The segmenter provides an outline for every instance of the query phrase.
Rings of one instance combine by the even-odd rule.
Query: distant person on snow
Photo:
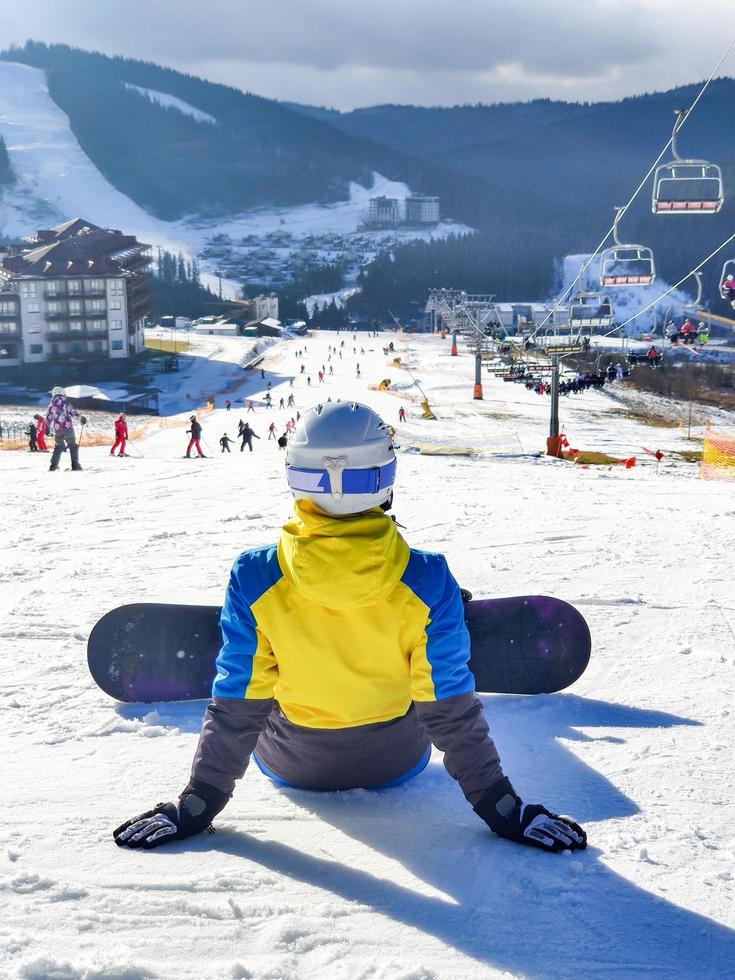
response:
[[[295,501],[295,514],[283,527],[278,545],[248,550],[235,560],[221,617],[223,646],[189,781],[176,801],[160,804],[117,827],[113,836],[119,847],[150,848],[206,831],[228,801],[251,758],[276,785],[308,790],[385,789],[417,776],[429,762],[432,741],[444,754],[444,764],[479,817],[500,837],[549,852],[584,849],[587,838],[581,826],[538,805],[524,802],[503,771],[469,668],[470,644],[462,595],[443,555],[410,549],[387,512],[391,506],[397,458],[386,425],[371,409],[358,403],[333,403],[308,410],[286,448],[286,473]],[[425,791],[438,805],[431,783]],[[406,821],[401,807],[395,819]]]
[[[248,400],[247,403],[247,412],[254,412],[254,404],[252,400]]]
[[[232,403],[230,399],[225,400],[225,406],[227,411],[230,411]]]
[[[240,451],[243,452],[246,444],[251,452],[253,452],[252,438],[260,438],[252,429],[247,422],[243,427],[239,434],[241,439]]]
[[[405,409],[402,405],[399,409],[399,413],[398,414],[399,418],[399,422],[405,422],[406,420],[406,414]]]
[[[58,471],[61,454],[68,448],[71,460],[71,470],[80,471],[82,467],[79,461],[79,450],[75,435],[73,422],[74,418],[79,418],[83,426],[86,424],[86,418],[80,415],[72,406],[66,397],[64,388],[58,386],[53,388],[51,401],[47,409],[45,423],[46,431],[53,433],[55,443],[53,452],[51,457],[49,471]]]
[[[276,439],[276,427],[275,422],[271,422],[268,429],[268,440],[272,439]]]
[[[36,438],[38,451],[43,452],[48,452],[48,448],[45,440],[46,428],[46,423],[44,418],[39,414],[34,414],[33,418],[34,418],[36,426]]]
[[[120,446],[119,457],[125,456],[126,443],[129,437],[128,428],[126,418],[126,413],[122,412],[114,422],[115,440],[110,452],[111,457],[115,455],[115,450]]]
[[[202,427],[194,414],[190,418],[191,427],[185,431],[191,436],[185,456],[187,458],[191,458],[191,450],[195,446],[199,458],[204,458],[204,454],[202,450],[200,442],[202,434]]]
[[[279,449],[286,449],[288,441],[287,435],[285,432],[278,438],[277,442]]]
[[[224,453],[225,451],[229,453],[231,452],[230,445],[234,440],[231,440],[227,434],[228,433],[224,433],[219,442],[221,446],[221,452]]]
[[[35,422],[33,421],[29,423],[27,431],[29,439],[29,452],[38,452],[37,441],[37,428]]]

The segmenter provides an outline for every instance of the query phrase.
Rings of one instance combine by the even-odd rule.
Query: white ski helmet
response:
[[[338,402],[318,405],[304,413],[288,441],[286,458],[287,478],[295,499],[309,499],[329,514],[344,515],[362,512],[390,501],[396,470],[396,458],[391,437],[383,420],[367,406],[354,402]]]
[[[51,392],[52,397],[59,396],[65,396],[65,389],[60,386],[55,386]]]

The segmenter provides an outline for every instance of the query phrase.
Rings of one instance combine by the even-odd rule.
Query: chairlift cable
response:
[[[696,266],[676,283],[645,307],[636,313],[623,323],[617,326],[611,331],[605,334],[600,335],[600,339],[603,339],[611,334],[620,330],[624,331],[625,327],[657,305],[663,299],[697,273],[714,257],[735,239],[735,233],[733,233]]]
[[[657,167],[664,155],[671,146],[677,134],[685,124],[703,96],[716,73],[726,59],[735,47],[735,38],[734,38],[704,83],[692,104],[685,112],[680,125],[674,131],[628,201],[625,206],[616,210],[616,219],[598,244],[595,250],[581,268],[575,279],[571,284],[558,298],[550,311],[532,334],[531,339],[535,338],[537,333],[557,311],[561,305],[573,291],[614,230],[616,224],[626,213]]]

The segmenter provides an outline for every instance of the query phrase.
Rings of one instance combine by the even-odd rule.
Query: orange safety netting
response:
[[[700,478],[707,480],[735,480],[735,436],[729,436],[709,430],[705,436],[702,457],[700,465]]]

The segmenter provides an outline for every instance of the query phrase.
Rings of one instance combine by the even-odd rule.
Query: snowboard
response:
[[[125,702],[177,701],[209,698],[215,673],[215,661],[222,643],[219,624],[220,608],[215,606],[139,603],[119,606],[102,617],[92,630],[88,642],[88,665],[93,678],[100,688],[115,699]],[[551,693],[568,687],[582,675],[590,658],[591,640],[587,622],[575,608],[562,600],[544,596],[511,597],[465,601],[465,618],[471,641],[471,667],[478,692],[521,694]]]

